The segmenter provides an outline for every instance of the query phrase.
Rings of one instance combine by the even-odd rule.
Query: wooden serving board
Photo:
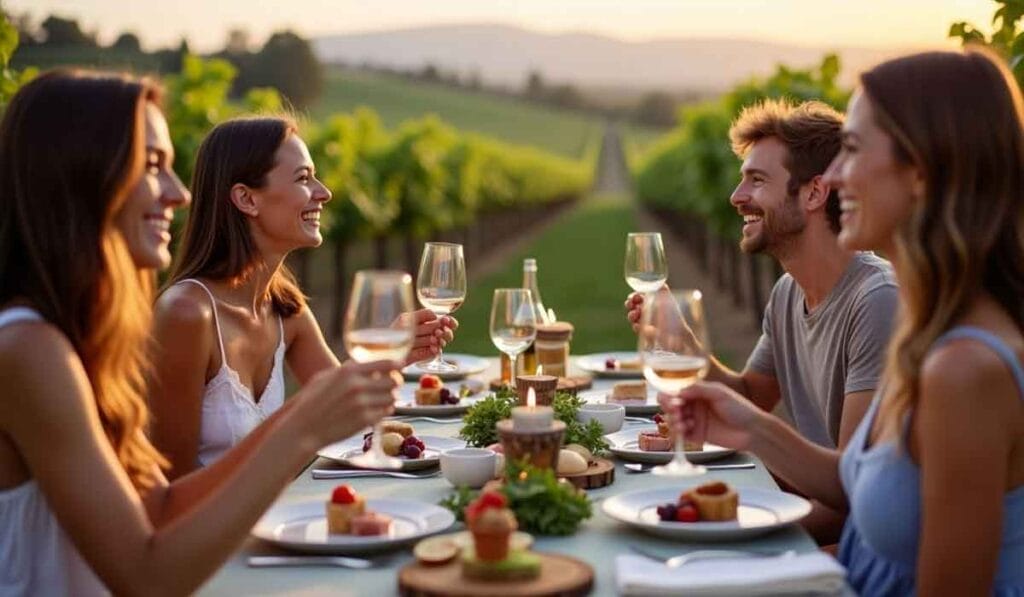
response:
[[[590,389],[592,388],[592,378],[588,376],[575,376],[571,377],[559,377],[556,391],[565,391],[573,393]],[[496,391],[503,386],[500,378],[490,380],[489,387],[491,391]]]
[[[558,554],[532,552],[541,558],[541,573],[537,578],[517,581],[486,581],[464,578],[462,574],[462,566],[459,558],[439,566],[426,566],[415,561],[406,565],[400,570],[398,580],[400,594],[404,596],[429,597],[458,597],[484,595],[531,596],[568,596],[587,595],[593,587],[593,570],[591,566],[575,558]]]
[[[564,478],[580,489],[594,489],[607,486],[613,483],[615,478],[615,464],[610,460],[602,458],[597,458],[590,465],[586,471],[571,475],[560,475],[558,476]]]

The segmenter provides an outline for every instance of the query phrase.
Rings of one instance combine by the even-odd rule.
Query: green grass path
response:
[[[577,208],[564,215],[526,248],[511,255],[502,269],[481,279],[470,278],[466,304],[454,315],[461,321],[457,337],[448,350],[496,357],[499,353],[490,341],[488,328],[493,289],[503,287],[519,287],[522,283],[522,260],[529,256],[538,260],[538,282],[545,305],[554,309],[560,320],[569,321],[576,327],[571,349],[576,355],[600,351],[634,349],[636,340],[625,319],[622,304],[629,290],[622,276],[626,234],[635,228],[634,208],[627,194],[589,196]]]

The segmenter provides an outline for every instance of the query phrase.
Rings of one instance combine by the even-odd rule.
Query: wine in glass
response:
[[[627,239],[624,271],[626,282],[634,291],[645,294],[653,293],[660,289],[667,281],[668,271],[661,233],[629,233]]]
[[[516,360],[533,342],[536,336],[537,314],[533,306],[532,294],[528,289],[518,288],[507,288],[494,291],[490,321],[490,335],[495,347],[510,358],[512,365],[511,370],[515,372]],[[513,385],[513,380],[501,379],[503,384]]]
[[[345,318],[344,344],[350,357],[360,363],[382,360],[391,360],[402,363],[413,346],[415,330],[412,312],[414,307],[411,276],[405,272],[391,271],[360,271],[356,274]],[[401,468],[403,460],[385,455],[381,443],[381,426],[379,422],[374,426],[371,450],[349,460],[353,465],[366,468],[389,469]]]
[[[684,403],[679,396],[680,391],[702,379],[706,375],[709,365],[707,333],[700,291],[694,290],[673,294],[666,286],[649,295],[642,312],[638,335],[638,350],[646,380],[659,391],[670,396],[671,412],[667,414],[677,421],[674,458],[668,464],[653,468],[652,473],[662,475],[686,476],[703,474],[707,469],[691,464],[686,457],[683,430],[678,420]]]
[[[439,317],[453,313],[463,304],[466,294],[466,276],[463,246],[459,244],[435,242],[427,242],[425,246],[419,269],[417,281],[417,297],[422,305]],[[440,348],[433,360],[417,364],[423,370],[435,373],[446,373],[458,370],[457,365],[443,361]]]

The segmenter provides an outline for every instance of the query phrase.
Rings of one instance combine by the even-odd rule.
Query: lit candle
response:
[[[513,428],[517,431],[546,430],[550,428],[553,420],[553,409],[548,406],[536,406],[536,395],[534,389],[530,387],[527,396],[527,405],[523,406],[513,407],[512,412]]]

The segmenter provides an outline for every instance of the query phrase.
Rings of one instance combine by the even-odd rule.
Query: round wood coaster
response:
[[[486,581],[464,578],[459,558],[441,566],[426,566],[415,561],[408,564],[401,569],[398,577],[399,593],[404,596],[429,597],[456,597],[482,595],[533,596],[572,596],[589,594],[593,585],[593,570],[591,566],[575,558],[558,554],[532,552],[541,558],[541,573],[537,578],[517,581]]]
[[[590,465],[586,471],[571,475],[558,475],[567,480],[577,487],[583,489],[594,489],[607,486],[613,483],[615,478],[615,464],[610,460],[602,458],[597,458]]]
[[[592,378],[588,376],[575,376],[571,377],[562,377],[558,379],[557,391],[564,391],[572,393],[587,390],[592,388]],[[489,383],[490,391],[496,391],[503,387],[503,385],[500,378],[494,378]]]

